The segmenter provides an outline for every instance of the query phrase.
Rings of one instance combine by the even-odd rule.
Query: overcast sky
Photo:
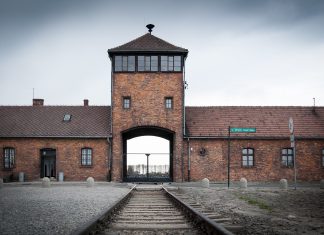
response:
[[[45,98],[45,105],[81,105],[84,98],[90,99],[90,105],[110,105],[110,61],[107,55],[107,49],[123,44],[146,33],[145,24],[152,23],[156,25],[153,31],[154,35],[174,44],[189,49],[189,54],[186,63],[186,78],[189,84],[186,96],[186,105],[304,105],[312,105],[315,96],[317,105],[324,106],[324,0],[291,0],[191,1],[92,1],[0,0],[0,82],[1,87],[0,98],[0,105],[30,105],[35,87],[35,98]]]

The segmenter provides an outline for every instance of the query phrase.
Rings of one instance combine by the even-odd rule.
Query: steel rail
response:
[[[192,207],[181,200],[173,194],[167,190],[163,185],[162,188],[166,193],[168,197],[178,205],[181,207],[181,208],[191,220],[193,222],[203,230],[206,234],[233,235],[233,233],[228,230],[221,225],[210,219],[208,217],[201,213],[197,211]]]
[[[100,214],[99,216],[95,217],[86,223],[82,225],[73,231],[72,230],[71,235],[85,235],[92,234],[91,231],[95,230],[99,225],[100,227],[103,222],[103,221],[108,220],[113,217],[113,216],[117,210],[118,211],[125,202],[131,197],[132,193],[136,187],[136,185],[134,185],[127,194],[114,203],[108,210]]]

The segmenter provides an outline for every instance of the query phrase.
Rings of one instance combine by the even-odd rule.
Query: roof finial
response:
[[[145,26],[147,27],[150,34],[151,34],[152,30],[152,29],[156,26],[152,24],[149,24]]]

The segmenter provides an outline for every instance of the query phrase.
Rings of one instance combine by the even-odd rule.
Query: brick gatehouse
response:
[[[200,107],[185,107],[185,62],[188,55],[188,50],[171,44],[151,34],[147,33],[139,38],[117,47],[107,50],[111,63],[111,106],[90,106],[88,100],[84,100],[84,106],[46,106],[43,99],[33,99],[33,106],[0,106],[0,147],[2,151],[0,162],[0,177],[7,181],[17,180],[19,172],[23,172],[26,180],[37,180],[45,176],[55,178],[63,171],[65,181],[83,180],[90,176],[97,180],[128,181],[197,181],[206,177],[212,181],[226,181],[229,162],[231,180],[238,180],[243,177],[250,181],[272,181],[284,178],[292,181],[294,174],[294,159],[293,150],[290,146],[290,134],[288,128],[288,119],[293,117],[295,138],[297,179],[304,181],[316,181],[324,178],[324,107],[238,107],[234,106]],[[147,161],[132,165],[127,163],[135,160],[127,153],[127,144],[130,139],[142,136],[155,136],[168,140],[169,148],[166,162],[162,165],[148,163],[150,154],[146,154]],[[229,134],[229,127],[248,128],[249,132],[233,132]]]

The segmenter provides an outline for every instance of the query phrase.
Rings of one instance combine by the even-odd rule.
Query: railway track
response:
[[[161,186],[156,187],[138,187],[134,186],[126,196],[119,201],[107,212],[98,218],[85,225],[73,234],[100,234],[104,235],[121,234],[195,234],[220,234],[229,235],[234,234],[229,230],[237,231],[238,227],[231,224],[228,218],[222,218],[219,214],[209,211],[182,195],[170,192],[165,188]]]

